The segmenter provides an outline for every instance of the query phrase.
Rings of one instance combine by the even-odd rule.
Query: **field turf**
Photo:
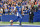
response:
[[[33,22],[33,24],[28,22],[24,22],[20,23],[23,24],[35,25],[40,25],[40,22]],[[0,22],[0,26],[2,23],[3,25],[6,24],[10,24],[10,22]],[[13,22],[13,24],[19,24],[19,22]]]

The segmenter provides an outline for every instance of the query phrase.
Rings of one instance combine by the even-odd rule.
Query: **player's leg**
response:
[[[11,25],[13,25],[13,20],[10,20]]]
[[[31,17],[29,17],[29,23],[31,23]]]
[[[21,17],[20,21],[20,25],[21,25],[22,19]]]
[[[18,20],[18,16],[15,20],[10,20],[11,25],[13,25],[13,21],[14,22]]]
[[[19,15],[20,21],[20,26],[22,21],[22,16],[20,11]]]
[[[10,22],[12,26],[13,24],[13,22],[18,21],[18,16],[17,18],[13,20],[11,18]]]
[[[32,24],[33,22],[33,16],[32,18]]]
[[[13,22],[18,21],[19,17],[18,15],[17,18],[13,20]]]

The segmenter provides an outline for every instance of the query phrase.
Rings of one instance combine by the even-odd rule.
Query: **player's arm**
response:
[[[16,12],[18,12],[17,9],[16,7]]]
[[[22,9],[22,16],[24,16],[23,12],[24,14],[23,10],[24,10],[22,7],[21,11]]]
[[[24,9],[23,8],[21,9],[22,13],[21,14],[25,13],[23,11]]]

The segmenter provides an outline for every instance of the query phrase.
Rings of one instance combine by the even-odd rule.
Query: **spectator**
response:
[[[0,6],[0,16],[2,16],[3,10]]]
[[[32,8],[29,13],[29,23],[33,23],[33,18],[34,14],[32,10]]]
[[[7,7],[7,3],[5,3],[4,5],[5,9]]]
[[[7,7],[3,10],[5,11],[5,15],[8,15],[8,11]]]

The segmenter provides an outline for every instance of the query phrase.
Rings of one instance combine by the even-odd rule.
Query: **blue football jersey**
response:
[[[23,6],[16,6],[17,10],[17,11],[21,11],[22,7]]]

